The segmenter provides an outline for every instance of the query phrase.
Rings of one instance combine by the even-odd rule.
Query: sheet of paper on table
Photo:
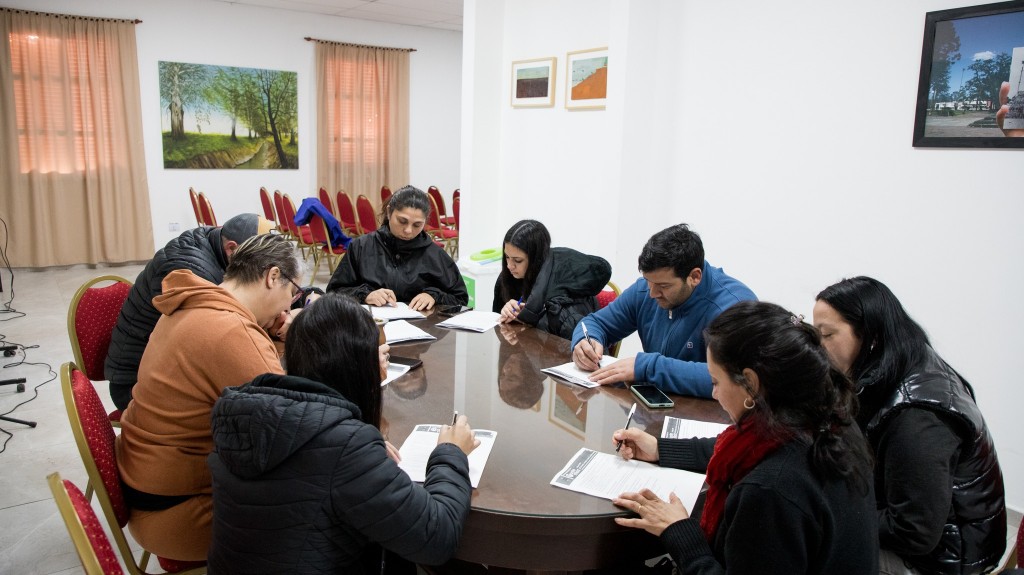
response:
[[[463,329],[482,333],[495,327],[499,323],[500,313],[477,310],[471,311],[463,312],[437,324],[440,327],[459,329]]]
[[[368,308],[375,319],[397,320],[406,319],[423,319],[426,317],[423,313],[410,309],[407,303],[402,302],[398,302],[390,306],[372,306],[364,304],[364,308]]]
[[[650,463],[634,460],[626,460],[617,454],[604,453],[582,447],[555,476],[549,483],[554,486],[611,500],[626,492],[638,492],[645,488],[651,489],[661,499],[667,501],[673,491],[691,511],[704,483],[704,475],[677,469],[665,468]]]
[[[382,387],[388,384],[392,381],[400,377],[406,373],[411,369],[412,366],[394,363],[388,365],[386,380],[385,378],[381,384]]]
[[[439,434],[442,426],[434,424],[421,424],[416,426],[399,450],[401,461],[398,466],[405,471],[413,481],[420,482],[425,481],[427,464],[430,455],[436,447]],[[489,455],[497,435],[496,431],[476,429],[474,433],[475,438],[480,440],[480,445],[468,455],[470,480],[473,488],[478,487],[483,472]]]
[[[699,421],[679,418],[671,416],[666,416],[664,420],[661,436],[662,438],[677,439],[716,437],[729,426],[727,424]]]
[[[419,328],[414,326],[405,320],[390,321],[384,325],[384,330],[386,338],[386,343],[390,345],[406,341],[423,340],[435,340],[436,338]]]
[[[573,361],[564,364],[548,368],[541,369],[541,371],[568,381],[581,386],[589,388],[597,387],[599,384],[593,382],[588,379],[591,372],[580,370]],[[612,356],[604,355],[600,362],[602,368],[620,359]]]

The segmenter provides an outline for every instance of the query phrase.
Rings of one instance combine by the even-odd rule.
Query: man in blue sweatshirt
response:
[[[585,317],[580,323],[586,325],[591,342],[584,337],[582,324],[575,327],[572,340],[574,362],[580,369],[593,372],[589,379],[602,385],[624,382],[651,382],[664,391],[682,395],[710,398],[712,390],[703,332],[707,325],[724,310],[741,300],[756,300],[754,293],[745,285],[704,261],[704,250],[700,237],[685,224],[679,224],[656,233],[648,240],[639,257],[640,278],[608,306]],[[602,368],[598,364],[607,345],[623,339],[635,331],[639,333],[644,351],[634,357],[621,359]]]

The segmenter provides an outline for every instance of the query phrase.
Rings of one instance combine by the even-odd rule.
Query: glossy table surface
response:
[[[392,443],[399,447],[417,424],[450,422],[453,410],[468,416],[471,427],[499,432],[477,489],[473,491],[471,512],[456,557],[467,561],[517,569],[572,571],[610,566],[632,554],[649,557],[657,554],[656,540],[642,531],[618,527],[612,518],[627,515],[609,501],[552,486],[550,481],[582,446],[605,452],[615,451],[610,434],[623,426],[634,397],[623,385],[589,389],[552,378],[539,370],[570,361],[570,341],[520,324],[501,326],[483,333],[450,330],[434,325],[443,318],[432,317],[412,323],[436,337],[436,341],[393,344],[391,355],[423,359],[423,366],[390,383],[384,391],[385,432]],[[726,423],[728,418],[716,401],[675,396],[673,409],[651,410],[639,403],[631,425],[659,436],[664,415]]]

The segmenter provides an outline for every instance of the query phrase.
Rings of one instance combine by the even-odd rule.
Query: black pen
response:
[[[596,352],[596,349],[590,337],[587,329],[584,323],[581,320],[580,324],[586,340],[594,352]]]
[[[451,426],[453,426],[456,424],[458,416],[458,412],[456,409],[454,412],[452,421]]]
[[[636,409],[637,405],[634,401],[628,415],[626,424],[624,429],[628,429],[631,423],[632,418]],[[624,442],[624,439],[619,441],[616,448],[616,452],[619,452]]]

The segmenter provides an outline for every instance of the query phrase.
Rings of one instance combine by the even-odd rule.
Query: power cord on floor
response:
[[[27,346],[14,342],[7,341],[5,335],[0,334],[0,346],[6,347],[15,346],[15,358],[20,351],[21,357],[12,361],[13,362],[3,364],[0,368],[4,369],[22,366],[41,366],[46,368],[49,378],[35,385],[32,389],[32,396],[22,401],[3,413],[0,413],[0,416],[8,416],[22,406],[27,404],[38,398],[38,390],[43,386],[57,379],[58,374],[54,370],[50,364],[43,362],[31,362],[27,361],[27,355],[26,351],[30,349],[38,349],[38,345]],[[4,453],[10,440],[13,439],[14,433],[6,429],[0,428],[0,433],[6,436],[0,448],[0,454]]]
[[[9,240],[8,227],[6,221],[0,218],[0,222],[3,226],[3,241],[0,247],[0,266],[6,269],[10,277],[9,288],[10,294],[10,298],[6,301],[0,304],[0,316],[10,314],[12,317],[0,318],[0,321],[8,321],[26,316],[25,314],[14,309],[12,306],[15,295],[14,284],[14,274],[7,256],[7,251]],[[2,289],[2,281],[0,281],[0,289]]]

